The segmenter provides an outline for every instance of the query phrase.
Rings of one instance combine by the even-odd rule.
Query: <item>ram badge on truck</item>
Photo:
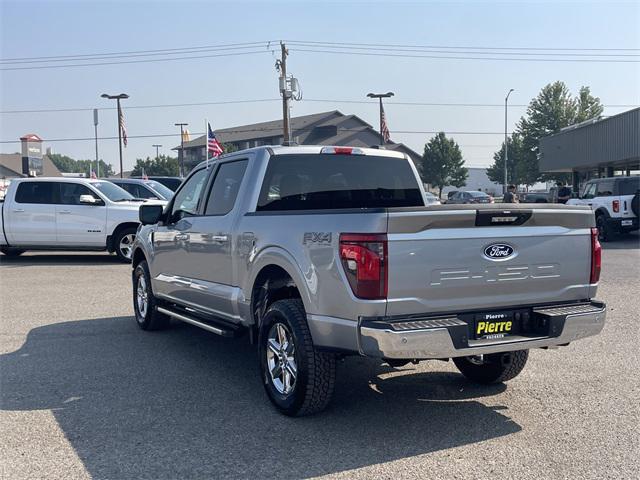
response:
[[[528,204],[427,205],[416,168],[404,154],[383,150],[342,147],[298,147],[263,147],[227,154],[211,164],[195,167],[166,208],[144,205],[140,210],[141,223],[133,253],[133,301],[136,321],[143,330],[165,328],[172,317],[226,337],[245,332],[258,345],[261,376],[266,392],[277,409],[288,415],[304,415],[323,410],[332,396],[337,358],[348,354],[379,358],[394,366],[425,359],[451,359],[466,377],[482,384],[513,379],[525,366],[529,349],[562,345],[599,333],[605,321],[605,304],[594,299],[600,272],[600,249],[591,209],[580,206]]]

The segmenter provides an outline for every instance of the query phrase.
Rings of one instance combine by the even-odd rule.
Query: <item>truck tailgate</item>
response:
[[[388,210],[388,296],[387,315],[454,312],[589,299],[591,256],[591,228],[594,224],[593,214],[589,208],[560,205],[543,206],[521,204],[516,206],[497,205],[487,206],[455,205],[423,208]]]

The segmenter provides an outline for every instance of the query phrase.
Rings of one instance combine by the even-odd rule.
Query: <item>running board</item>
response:
[[[234,331],[223,327],[219,327],[195,318],[188,316],[183,313],[180,313],[158,306],[157,311],[184,322],[195,326],[224,337],[234,337]]]

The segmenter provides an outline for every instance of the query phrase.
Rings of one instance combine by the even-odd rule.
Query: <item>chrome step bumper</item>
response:
[[[532,309],[532,314],[547,319],[550,325],[546,336],[512,336],[497,340],[475,340],[471,338],[472,326],[454,315],[435,318],[379,319],[361,318],[358,329],[358,343],[360,354],[367,356],[395,359],[422,359],[447,358],[495,353],[552,346],[565,345],[573,341],[598,334],[603,328],[606,315],[606,305],[598,300],[587,303],[537,307]]]

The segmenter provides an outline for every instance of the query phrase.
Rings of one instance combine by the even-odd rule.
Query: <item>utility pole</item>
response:
[[[503,194],[506,194],[507,190],[507,174],[508,152],[508,134],[507,127],[508,129],[507,122],[507,105],[510,94],[515,90],[511,88],[505,98],[505,144],[504,167],[504,179]]]
[[[98,143],[98,134],[97,130],[98,122],[98,109],[93,108],[93,112],[94,122],[95,144],[95,149],[96,171],[96,175],[99,179],[100,175],[99,166]]]
[[[285,44],[282,42],[280,43],[281,49],[281,59],[277,65],[279,65],[280,75],[280,90],[283,101],[283,144],[287,145],[291,143],[290,132],[290,119],[289,100],[291,93],[287,87],[287,77],[286,61],[288,54]]]
[[[179,161],[180,177],[184,177],[184,127],[188,125],[188,123],[174,123],[174,126],[179,126],[180,128],[181,147],[179,155]],[[205,152],[207,147],[206,142],[206,132],[205,135]]]
[[[120,177],[123,178],[123,168],[122,145],[122,132],[123,120],[120,102],[121,99],[126,99],[130,97],[124,93],[117,95],[109,95],[105,93],[101,95],[102,98],[111,99],[115,99],[117,102],[118,128],[119,149],[120,171]]]
[[[372,93],[368,93],[366,97],[373,98],[379,98],[379,114],[380,136],[380,145],[384,145],[386,143],[384,139],[383,128],[383,107],[382,98],[388,98],[394,96],[394,92],[389,92],[383,93],[378,94]]]
[[[156,163],[159,159],[159,148],[163,146],[159,144],[153,144],[152,146],[156,148]]]

